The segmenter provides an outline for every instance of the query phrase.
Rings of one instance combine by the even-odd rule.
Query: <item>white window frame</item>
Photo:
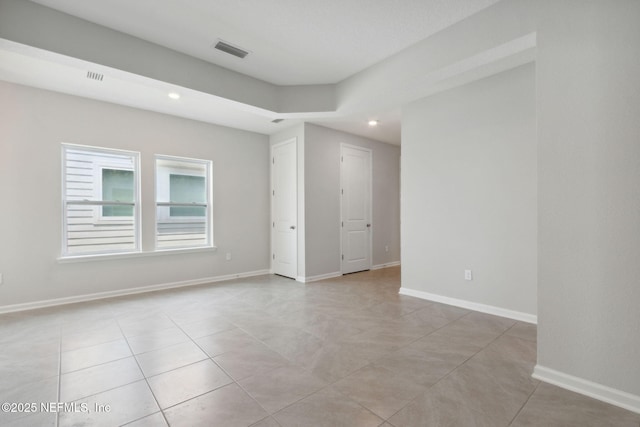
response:
[[[164,155],[155,155],[154,169],[155,177],[155,222],[154,226],[155,244],[155,250],[160,251],[182,249],[214,248],[213,235],[213,210],[212,205],[213,201],[212,180],[212,161],[208,160],[174,156]],[[177,167],[173,168],[167,168],[168,173],[160,178],[158,163],[159,160],[172,161],[197,164],[205,166],[205,188],[207,200],[203,203],[192,204],[188,203],[162,202],[158,201],[158,184],[160,179],[166,179],[167,183],[166,187],[169,188],[170,175],[175,171],[175,174],[191,176],[202,176],[186,169]],[[158,247],[158,226],[159,222],[200,222],[204,220],[206,227],[206,244],[201,246],[182,246],[178,245],[169,247]],[[177,217],[173,218],[168,214],[158,214],[158,207],[205,207],[205,217]]]
[[[101,147],[67,143],[62,143],[62,162],[61,166],[62,184],[61,190],[62,206],[62,223],[61,258],[69,258],[113,254],[136,253],[141,251],[141,231],[140,182],[140,153],[138,152]],[[130,170],[121,166],[111,167],[108,162],[100,162],[93,170],[94,177],[99,192],[96,196],[96,200],[67,200],[67,150],[75,150],[100,154],[110,154],[131,156],[134,164],[134,202],[111,202],[102,200],[102,168],[113,169]],[[99,250],[80,254],[69,253],[68,245],[68,209],[69,205],[96,207],[100,220],[109,222],[121,220],[133,221],[134,227],[134,249]],[[133,217],[102,217],[102,206],[133,206],[134,213]],[[100,176],[96,177],[97,172]]]

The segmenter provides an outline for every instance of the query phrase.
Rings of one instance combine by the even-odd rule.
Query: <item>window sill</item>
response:
[[[105,254],[82,255],[59,257],[57,260],[58,263],[71,263],[93,261],[102,261],[122,259],[127,259],[145,257],[149,257],[167,255],[185,254],[207,252],[217,252],[217,247],[213,246],[211,247],[201,247],[177,249],[165,249],[153,251],[135,252],[125,252]]]

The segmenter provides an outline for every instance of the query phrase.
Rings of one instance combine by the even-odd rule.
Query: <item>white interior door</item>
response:
[[[371,269],[371,235],[372,231],[371,214],[371,151],[366,149],[342,144],[341,149],[341,199],[342,269],[343,274]]]
[[[288,141],[272,146],[272,260],[272,270],[276,274],[296,279],[297,273],[297,169],[296,138]]]

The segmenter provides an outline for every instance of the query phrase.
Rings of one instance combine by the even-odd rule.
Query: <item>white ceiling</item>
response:
[[[87,0],[33,0],[43,5],[260,79],[277,85],[291,85],[336,83],[493,4],[499,0],[189,0],[111,0],[107,1]],[[243,61],[210,48],[219,38],[251,52]]]
[[[219,97],[192,90],[110,68],[36,49],[23,47],[13,43],[0,40],[0,80],[46,89],[103,101],[241,129],[265,134],[269,134],[301,121],[288,119],[287,123],[275,124],[270,121],[274,118],[257,109]],[[105,75],[103,81],[96,81],[86,78],[87,70]],[[181,99],[173,100],[167,96],[171,92],[178,92]]]
[[[31,0],[36,3],[215,64],[278,86],[336,84],[499,1],[495,0],[156,0]],[[394,101],[369,104],[357,114],[335,111],[283,114],[196,90],[176,86],[166,82],[0,38],[0,79],[12,82],[265,134],[273,134],[303,120],[385,142],[399,145],[401,138],[400,103]],[[217,51],[211,47],[218,38],[251,51],[244,60]],[[87,70],[106,74],[100,85],[85,78]],[[176,90],[183,96],[177,101],[169,100],[165,95]],[[381,125],[373,128],[366,125],[369,119],[378,119]],[[276,124],[270,122],[276,118],[285,118],[284,122]],[[408,85],[409,90],[415,92],[415,85]]]

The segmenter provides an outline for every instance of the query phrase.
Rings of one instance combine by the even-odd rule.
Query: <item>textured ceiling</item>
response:
[[[493,4],[499,0],[228,0],[111,0],[107,1],[87,0],[34,0],[35,2],[84,19],[278,85],[290,85],[336,83]],[[242,60],[214,50],[210,47],[219,38],[250,51],[250,56]]]

